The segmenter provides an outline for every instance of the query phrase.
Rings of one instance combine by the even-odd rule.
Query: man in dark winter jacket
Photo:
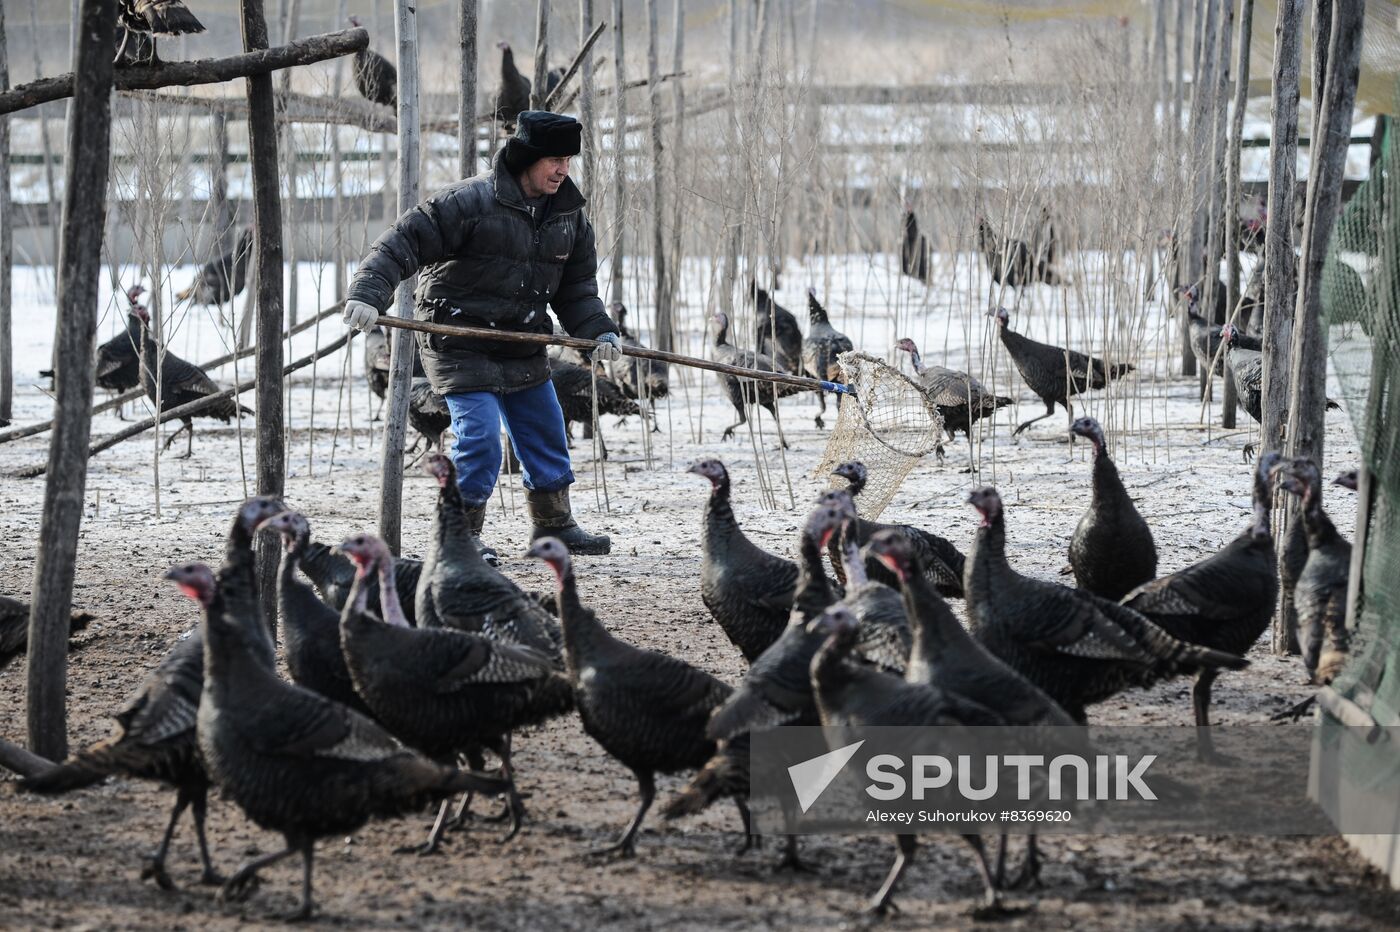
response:
[[[447,324],[542,334],[552,332],[547,303],[571,336],[600,340],[593,356],[609,362],[621,358],[618,334],[597,293],[595,234],[583,211],[585,200],[568,176],[570,157],[580,152],[580,123],[569,117],[541,111],[520,113],[516,133],[497,155],[492,170],[446,188],[405,214],[375,242],[356,273],[347,296],[344,322],[362,331],[373,327],[401,280],[417,273],[416,318]],[[473,532],[479,536],[501,461],[500,428],[502,421],[521,464],[534,537],[556,535],[575,553],[604,554],[611,548],[607,536],[587,534],[572,518],[568,491],[572,474],[562,413],[549,376],[549,360],[542,345],[418,334],[422,363],[433,389],[447,400],[456,441],[452,454]]]

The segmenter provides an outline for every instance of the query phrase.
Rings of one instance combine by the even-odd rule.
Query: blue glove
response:
[[[611,363],[620,360],[623,356],[619,337],[617,333],[610,332],[602,334],[597,338],[599,344],[592,350],[592,357],[598,361]]]

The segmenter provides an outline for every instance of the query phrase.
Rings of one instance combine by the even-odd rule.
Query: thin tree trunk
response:
[[[287,283],[287,324],[296,325],[299,299],[298,253],[296,234],[297,226],[298,179],[300,166],[298,161],[294,124],[286,122],[283,126],[282,154],[286,162],[285,172],[288,183],[288,194],[284,205],[283,235],[290,277]],[[282,44],[289,44],[295,39],[299,27],[301,0],[286,0],[282,21],[283,31]],[[291,91],[292,69],[286,69],[279,74],[281,89],[284,93]]]
[[[13,218],[10,190],[10,131],[9,116],[0,116],[0,422],[9,422],[13,416],[13,397],[12,282]],[[0,92],[9,88],[9,78],[6,34],[3,3],[0,3]]]
[[[412,334],[402,329],[391,332],[391,365],[381,457],[381,478],[379,512],[379,533],[394,554],[401,552],[403,456],[413,358]],[[416,0],[395,0],[395,18],[398,49],[398,181],[400,214],[416,206],[418,197],[420,140],[418,34]],[[401,282],[396,293],[395,314],[406,319],[414,316],[413,293],[414,278]]]
[[[537,0],[536,39],[534,62],[534,75],[530,97],[530,109],[541,110],[547,96],[548,48],[549,0]]]
[[[247,77],[249,150],[256,229],[257,304],[255,373],[257,494],[281,496],[284,490],[285,470],[284,402],[282,387],[283,346],[280,339],[283,326],[283,264],[282,219],[277,132],[271,73]],[[263,533],[257,541],[259,596],[265,618],[276,638],[276,573],[280,554],[274,534]],[[241,0],[242,33],[246,52],[269,47],[269,34],[262,0]]]
[[[620,92],[625,84],[624,0],[613,0],[614,58],[614,85],[620,91],[614,95],[614,117],[611,137],[614,162],[613,195],[613,220],[611,234],[613,244],[610,261],[611,277],[609,295],[609,303],[623,302],[623,275],[625,232],[626,119],[625,94]]]
[[[1239,22],[1237,63],[1234,102],[1225,169],[1227,185],[1225,203],[1234,207],[1227,213],[1224,226],[1227,248],[1227,306],[1232,316],[1239,305],[1241,270],[1238,230],[1233,213],[1240,203],[1240,183],[1242,136],[1250,75],[1250,57],[1254,0],[1242,0]],[[1222,360],[1224,367],[1221,423],[1223,428],[1235,429],[1238,401],[1233,375],[1226,360]]]
[[[1207,259],[1202,290],[1204,313],[1212,323],[1224,323],[1215,319],[1215,310],[1220,281],[1219,271],[1225,243],[1224,231],[1238,213],[1237,206],[1225,203],[1224,196],[1226,185],[1223,177],[1225,158],[1230,69],[1230,54],[1233,40],[1234,0],[1220,0],[1222,5],[1216,47],[1211,50],[1216,57],[1216,87],[1212,99],[1211,119],[1214,127],[1207,185]],[[1210,368],[1201,367],[1200,380],[1203,396],[1209,383]]]
[[[334,270],[333,294],[336,302],[344,302],[346,290],[346,223],[344,193],[344,163],[338,124],[329,126],[332,161],[332,177],[334,188],[331,219],[334,229],[332,247],[332,262]],[[345,62],[343,58],[336,62],[334,71],[332,93],[337,100],[343,92]],[[338,0],[335,15],[335,25],[345,22],[348,15],[347,0]]]
[[[98,283],[107,202],[116,11],[115,0],[82,0],[74,52],[77,80],[67,135],[61,251],[58,260],[58,310],[64,325],[58,329],[58,358],[62,361],[55,373],[55,425],[49,448],[49,464],[32,587],[33,595],[29,622],[26,693],[29,748],[35,753],[56,761],[67,756],[65,704],[67,646],[79,532],[82,520],[87,471],[72,464],[81,463],[90,438]]]
[[[1216,44],[1219,0],[1204,0],[1202,16],[1198,21],[1196,56],[1197,66],[1193,74],[1193,90],[1191,112],[1190,181],[1188,188],[1189,200],[1187,206],[1189,221],[1185,258],[1186,284],[1204,284],[1203,252],[1205,245],[1209,172],[1207,160],[1210,146],[1209,130],[1213,124],[1211,104],[1215,94],[1213,50]],[[1196,360],[1191,349],[1185,301],[1181,303],[1179,322],[1183,375],[1196,375]]]
[[[664,351],[671,351],[674,342],[669,285],[666,256],[663,154],[659,73],[659,0],[647,0],[648,35],[647,56],[653,208],[653,264],[656,347]]]
[[[671,287],[668,294],[668,300],[674,307],[674,299],[681,286],[681,264],[683,236],[681,185],[682,154],[685,142],[685,97],[683,80],[678,80],[672,85],[674,134],[671,145],[670,170],[673,189],[671,225],[671,242],[669,258],[671,273]],[[683,72],[684,56],[685,6],[684,0],[676,0],[673,11],[672,73]]]
[[[1171,137],[1173,153],[1179,153],[1182,141],[1182,110],[1184,97],[1185,41],[1188,8],[1192,0],[1174,0],[1176,7],[1176,18],[1174,40],[1174,70],[1172,76],[1172,105],[1171,116],[1172,126]],[[1173,280],[1172,285],[1178,284]]]
[[[460,0],[459,17],[459,44],[461,48],[459,67],[459,95],[458,118],[459,173],[461,178],[469,178],[477,174],[477,129],[476,125],[478,4],[478,0]]]
[[[583,195],[591,201],[596,195],[598,188],[596,184],[597,148],[593,63],[592,53],[585,55],[580,67],[579,115],[582,132],[582,145],[581,154]],[[580,0],[580,44],[586,42],[594,27],[593,23],[594,17],[593,0]]]
[[[1275,37],[1271,130],[1270,169],[1265,240],[1265,291],[1263,337],[1261,452],[1282,451],[1285,411],[1288,401],[1288,380],[1293,331],[1293,308],[1296,268],[1293,250],[1293,197],[1295,188],[1303,0],[1279,0]],[[1275,653],[1286,654],[1292,633],[1280,614],[1276,618],[1271,642]]]

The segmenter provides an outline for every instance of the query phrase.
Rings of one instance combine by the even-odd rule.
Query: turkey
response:
[[[298,560],[302,571],[313,584],[323,601],[335,610],[337,619],[347,600],[356,578],[356,569],[353,562],[327,545],[310,540]],[[417,625],[415,606],[416,594],[423,561],[402,557],[395,560],[394,570],[396,588],[403,611],[410,625]],[[381,613],[377,578],[367,580],[369,609],[376,614]]]
[[[285,511],[267,520],[259,527],[278,532],[285,548],[278,569],[278,602],[282,624],[283,651],[288,671],[294,683],[368,716],[374,715],[356,691],[343,655],[340,637],[340,613],[323,602],[311,587],[296,578],[296,568],[305,555],[310,539],[309,524],[304,516],[294,511]]]
[[[501,53],[501,87],[496,96],[495,121],[507,126],[513,126],[519,113],[530,108],[531,80],[519,72],[514,61],[513,50],[508,42],[500,41],[496,44]]]
[[[1002,239],[992,228],[985,217],[979,216],[977,221],[978,231],[978,248],[987,262],[992,279],[997,284],[1017,288],[1034,283],[1037,279],[1037,271],[1030,247],[1020,239]]]
[[[859,636],[857,619],[843,607],[834,608],[810,624],[824,639],[810,663],[811,688],[822,725],[828,729],[828,743],[834,749],[845,743],[841,736],[845,728],[878,726],[981,726],[1006,724],[1005,718],[986,706],[928,684],[913,683],[855,662],[852,655]],[[895,887],[912,860],[918,844],[914,835],[903,834],[897,836],[898,853],[886,879],[871,901],[869,910],[882,915],[890,908]],[[962,836],[973,850],[984,889],[983,909],[992,914],[996,911],[998,895],[980,835],[971,834]]]
[[[164,866],[175,827],[186,808],[191,808],[200,852],[203,884],[222,882],[210,860],[204,827],[209,779],[197,744],[196,721],[204,670],[203,638],[198,627],[175,646],[115,714],[112,734],[58,765],[21,783],[24,789],[40,793],[63,793],[93,785],[113,774],[160,782],[177,789],[177,798],[159,847],[147,858],[140,879],[152,879],[165,890],[174,886]],[[225,567],[252,567],[252,530],[285,507],[280,501],[264,495],[246,501],[240,508],[227,541]],[[165,574],[187,596],[199,604],[205,616],[222,611],[223,601],[214,575],[205,564],[193,563],[176,566]],[[248,662],[272,671],[276,661],[266,627],[253,615],[257,628],[246,637]]]
[[[777,399],[789,396],[803,390],[791,385],[755,381],[721,373],[719,379],[739,418],[736,423],[725,428],[722,434],[722,441],[733,437],[735,429],[747,423],[746,405],[756,402],[764,407],[777,419]],[[711,329],[713,337],[713,359],[722,364],[770,372],[788,371],[774,362],[772,358],[764,353],[738,349],[728,342],[729,318],[721,311],[716,311],[711,319]]]
[[[931,583],[946,597],[963,597],[965,557],[952,543],[937,535],[911,525],[895,525],[856,519],[853,541],[859,548],[868,543],[874,533],[880,530],[893,530],[910,540]],[[867,483],[868,472],[864,464],[857,460],[837,465],[832,474],[848,480],[847,491],[853,500],[857,499]],[[879,560],[866,560],[867,571],[872,579],[894,588],[898,586],[898,579]],[[833,545],[828,549],[833,568],[839,580],[845,581],[839,549]]]
[[[1346,627],[1346,603],[1350,573],[1351,545],[1339,532],[1322,507],[1322,490],[1320,474],[1314,462],[1307,458],[1297,458],[1282,465],[1281,489],[1300,497],[1307,544],[1306,561],[1297,579],[1295,598],[1300,648],[1310,682],[1317,685],[1329,685],[1345,664],[1349,648],[1349,636]]]
[[[839,541],[845,588],[841,603],[856,616],[859,626],[857,649],[862,658],[891,673],[903,675],[909,664],[912,634],[904,606],[898,591],[880,582],[869,580],[866,564],[855,541],[856,512],[854,504],[847,490],[827,492],[818,500],[821,504],[836,508],[841,516],[838,536],[832,540]]]
[[[1221,668],[1240,669],[1248,664],[1242,657],[1188,643],[1169,635],[1138,612],[1092,594],[1024,576],[1013,570],[1006,559],[1004,522],[1001,499],[996,490],[989,487],[973,492],[969,500],[983,516],[966,570],[966,600],[971,628],[981,644],[1051,697],[1080,724],[1086,723],[1086,707],[1106,699],[1129,687],[1145,687],[1167,677]]]
[[[809,326],[808,333],[802,344],[802,366],[812,378],[827,381],[840,381],[843,376],[838,360],[839,355],[853,350],[853,344],[849,337],[833,328],[828,320],[827,312],[817,299],[815,291],[808,289],[808,312]],[[814,423],[819,429],[824,427],[822,416],[826,409],[826,392],[817,392],[820,409]],[[842,396],[838,393],[837,400],[838,412]]]
[[[998,408],[1011,405],[1014,399],[992,394],[978,379],[967,373],[938,366],[926,366],[914,341],[909,338],[901,338],[895,348],[909,353],[919,382],[943,419],[943,427],[951,441],[959,430],[970,438],[971,425],[995,412]],[[937,450],[939,458],[944,457],[941,443]]]
[[[832,604],[836,595],[821,566],[821,552],[843,518],[839,509],[824,504],[813,511],[804,526],[799,547],[801,556],[800,574],[790,617],[780,636],[754,660],[743,682],[711,716],[706,733],[720,743],[713,758],[662,812],[668,818],[700,811],[724,796],[747,799],[749,791],[749,734],[787,724],[817,725],[808,672],[811,659],[822,638],[809,632],[806,624]],[[805,870],[793,836],[788,837],[781,869]]]
[[[617,382],[589,367],[579,366],[560,360],[550,362],[550,378],[564,416],[568,438],[572,441],[572,424],[576,422],[584,424],[584,439],[591,439],[593,435],[593,397],[596,390],[598,416],[613,415],[622,418],[641,413],[637,402],[627,396]],[[600,435],[598,439],[603,458],[607,458],[607,449]]]
[[[926,236],[921,233],[915,212],[910,204],[906,203],[902,220],[903,236],[901,247],[901,270],[903,274],[912,277],[927,286],[930,282],[930,258],[931,248]]]
[[[1009,313],[1004,307],[987,312],[997,321],[1001,341],[1027,385],[1046,404],[1046,414],[1020,424],[1012,434],[1017,435],[1037,421],[1053,416],[1055,403],[1061,404],[1072,417],[1073,411],[1069,398],[1091,389],[1099,389],[1135,370],[1135,365],[1125,363],[1109,365],[1099,358],[1031,340],[1009,328]]]
[[[284,681],[259,658],[254,627],[259,625],[251,557],[243,567],[221,569],[218,579],[221,609],[207,611],[202,623],[206,670],[196,718],[199,747],[213,782],[258,826],[284,835],[285,849],[249,860],[224,884],[219,898],[238,901],[254,891],[260,869],[299,852],[303,860],[302,898],[294,919],[308,919],[313,912],[312,879],[314,844],[320,838],[352,835],[372,817],[392,817],[414,813],[429,803],[465,791],[500,793],[509,788],[509,781],[441,765],[403,747],[376,723],[348,707]]]
[[[1228,324],[1221,328],[1221,340],[1227,348],[1228,361],[1235,381],[1237,396],[1240,406],[1258,423],[1262,423],[1262,400],[1263,344],[1260,338],[1246,335],[1240,328]],[[1242,451],[1245,461],[1252,459],[1255,448],[1254,443],[1247,443]],[[1334,410],[1340,407],[1337,402],[1329,398],[1325,402],[1327,410]],[[1283,420],[1288,419],[1285,411]]]
[[[426,378],[412,380],[409,403],[408,418],[410,423],[426,442],[426,450],[443,449],[443,434],[451,427],[452,415],[444,398],[435,392]]]
[[[144,308],[137,308],[143,323],[141,334],[141,376],[146,395],[154,405],[157,400],[157,372],[159,372],[159,407],[162,413],[221,391],[204,371],[159,346],[150,331],[148,314]],[[186,453],[176,458],[188,458],[192,455],[193,417],[204,417],[228,423],[233,418],[254,412],[231,398],[225,397],[181,418],[182,428],[168,435],[163,449],[168,450],[180,433],[185,432],[188,436]]]
[[[383,56],[366,47],[356,52],[353,59],[353,77],[358,93],[368,101],[393,108],[397,108],[397,72],[395,67]],[[360,28],[362,22],[356,17],[352,16],[349,20],[353,27]]]
[[[190,300],[196,305],[215,306],[226,304],[234,297],[242,293],[246,285],[248,267],[253,251],[253,227],[246,227],[240,234],[233,250],[203,265],[197,276],[186,289],[176,294],[176,299],[181,301]]]
[[[1252,500],[1254,520],[1248,528],[1216,553],[1171,575],[1144,584],[1122,599],[1124,605],[1142,614],[1174,639],[1226,654],[1244,655],[1267,628],[1277,600],[1279,586],[1276,557],[1270,522],[1272,469],[1282,458],[1273,452],[1262,455],[1254,471]],[[1208,726],[1211,687],[1219,671],[1206,666],[1198,671],[1192,699],[1196,726]],[[1207,735],[1203,733],[1202,755],[1212,757]]]
[[[120,40],[115,61],[119,65],[143,64],[153,66],[161,64],[156,52],[154,37],[171,37],[205,32],[205,27],[181,0],[119,0],[117,7]]]
[[[783,633],[792,607],[798,581],[798,567],[789,561],[766,552],[751,542],[737,523],[730,502],[730,478],[724,464],[715,458],[694,462],[687,470],[709,480],[712,489],[704,512],[701,542],[700,593],[705,606],[729,639],[751,664]]]
[[[386,588],[394,560],[383,541],[363,533],[345,541],[340,549],[358,564],[355,594],[340,615],[341,646],[355,688],[380,723],[399,740],[432,759],[447,765],[462,753],[479,770],[483,748],[500,757],[508,788],[509,839],[519,831],[525,811],[514,786],[510,736],[514,730],[565,714],[573,707],[568,681],[555,669],[550,657],[528,647],[500,642],[483,634],[445,628],[410,628],[402,617],[392,586]],[[364,580],[377,572],[382,592],[389,592],[381,619],[367,613]],[[412,850],[424,855],[437,851],[447,821],[448,803],[444,800],[426,843]]]
[[[653,400],[665,398],[669,393],[669,376],[667,363],[657,360],[629,357],[612,364],[611,374],[628,398],[637,400],[648,399]],[[627,309],[621,302],[614,302],[610,306],[623,346],[646,348],[625,325]]]
[[[755,303],[756,348],[759,354],[774,360],[783,371],[798,373],[803,369],[804,339],[796,317],[793,313],[773,300],[769,292],[751,282]]]
[[[382,401],[373,419],[379,421],[387,395],[391,371],[391,341],[383,328],[374,327],[364,335],[364,360],[368,383],[371,390]],[[416,342],[409,341],[413,354],[412,380],[426,378]]]
[[[1202,371],[1214,370],[1215,375],[1224,377],[1224,354],[1220,352],[1223,326],[1211,324],[1198,313],[1198,306],[1194,297],[1189,297],[1188,302],[1188,326],[1192,351]]]
[[[128,391],[140,385],[140,345],[142,320],[136,309],[143,308],[139,299],[145,288],[138,284],[128,288],[126,294],[129,304],[126,330],[97,347],[94,366],[95,383],[99,387],[118,394]],[[119,406],[118,417],[122,417]]]
[[[0,670],[4,670],[9,663],[26,652],[31,607],[28,603],[0,594]],[[71,612],[69,632],[70,637],[86,628],[95,617],[87,612]]]
[[[1093,446],[1092,498],[1088,508],[1078,523],[1069,546],[1069,560],[1077,587],[1115,602],[1140,585],[1154,579],[1157,567],[1157,552],[1151,531],[1130,497],[1108,452],[1102,426],[1093,418],[1078,418],[1072,425],[1071,432],[1090,441]]]
[[[612,636],[589,608],[580,603],[568,550],[557,538],[543,537],[534,541],[528,555],[544,560],[557,575],[560,617],[565,639],[565,656],[574,699],[585,732],[636,775],[641,797],[637,813],[620,840],[595,854],[618,852],[623,857],[635,857],[635,838],[655,795],[654,774],[702,768],[715,752],[715,742],[705,735],[710,713],[732,693],[731,687],[706,672],[667,655],[637,648]],[[746,834],[749,822],[745,805],[740,802]]]
[[[510,580],[485,562],[468,525],[452,462],[446,455],[434,454],[427,458],[424,469],[440,486],[432,534],[423,565],[416,596],[419,627],[446,627],[484,635],[499,642],[523,645],[561,662],[562,636],[554,618]]]
[[[1041,208],[1041,217],[1034,236],[1033,242],[1036,258],[1036,275],[1038,280],[1052,285],[1063,284],[1065,279],[1059,272],[1059,243],[1055,228],[1052,214],[1048,205]]]

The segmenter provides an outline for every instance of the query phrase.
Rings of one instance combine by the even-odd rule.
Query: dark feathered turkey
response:
[[[749,380],[722,373],[718,377],[739,418],[737,422],[725,428],[721,439],[728,439],[733,436],[735,429],[748,422],[746,404],[760,403],[777,419],[777,399],[791,395],[803,390],[794,386]],[[713,359],[723,364],[770,372],[793,371],[785,369],[764,353],[738,349],[729,342],[728,331],[729,324],[727,316],[718,310],[712,317],[711,330],[713,337]],[[800,342],[797,362],[800,366]]]
[[[504,776],[512,781],[509,793],[512,837],[520,828],[524,808],[513,787],[510,737],[513,731],[566,713],[573,707],[568,682],[555,668],[549,656],[522,645],[503,643],[480,633],[447,628],[411,628],[403,621],[390,586],[382,620],[368,614],[361,581],[357,579],[355,595],[347,604],[340,621],[342,648],[355,688],[381,724],[405,744],[446,765],[462,754],[477,762],[484,747],[501,757]],[[348,539],[341,548],[360,563],[362,576],[381,574],[381,593],[393,559],[383,542],[366,534]],[[445,826],[447,807],[445,801],[422,852],[435,851]]]
[[[632,646],[610,635],[591,610],[580,603],[567,548],[555,538],[538,538],[529,553],[548,562],[558,576],[560,621],[564,632],[566,661],[574,698],[585,732],[637,777],[641,799],[637,814],[618,843],[604,850],[634,856],[635,837],[655,796],[654,775],[704,767],[715,751],[715,742],[705,735],[711,712],[731,694],[731,687],[711,675],[673,657]]]
[[[181,0],[118,0],[119,23],[130,32],[166,37],[203,33],[206,29]]]
[[[435,392],[426,378],[412,380],[408,413],[409,422],[427,442],[428,449],[442,448],[442,436],[451,426],[451,413],[444,398]]]
[[[364,357],[366,373],[369,386],[372,392],[381,399],[380,412],[386,399],[391,372],[391,342],[383,328],[375,327],[364,335]],[[416,341],[409,341],[413,354],[413,364],[412,379],[426,378]],[[375,420],[379,420],[379,411],[375,416]]]
[[[145,290],[140,284],[127,290],[129,305],[126,330],[101,344],[96,351],[94,369],[95,383],[100,387],[112,392],[123,393],[140,385],[140,347],[142,320],[136,310],[141,307],[138,296]]]
[[[1116,602],[1139,585],[1154,579],[1157,567],[1157,553],[1151,531],[1130,497],[1108,452],[1102,428],[1094,418],[1079,418],[1071,427],[1073,434],[1089,439],[1094,449],[1091,503],[1075,528],[1069,547],[1069,559],[1078,588]]]
[[[857,662],[852,654],[859,637],[857,620],[840,606],[811,623],[825,638],[812,660],[810,672],[812,687],[821,723],[828,731],[828,743],[833,749],[847,743],[844,737],[845,729],[878,726],[985,726],[1006,724],[1004,717],[983,705],[928,684],[913,683]],[[879,914],[888,910],[896,885],[911,862],[917,846],[914,835],[898,835],[898,856],[871,902],[871,909]],[[985,903],[996,903],[997,891],[979,834],[962,836],[973,849],[984,885]]]
[[[899,525],[868,521],[857,517],[853,529],[853,543],[862,548],[878,530],[892,530],[909,540],[932,584],[946,597],[962,597],[965,557],[952,543],[938,535],[911,525]],[[863,463],[852,461],[837,466],[832,473],[847,480],[849,484],[846,490],[856,503],[867,482],[868,472]],[[879,560],[866,560],[867,571],[871,578],[892,587],[898,587],[898,579]],[[845,581],[839,548],[834,542],[828,549],[834,572],[841,581]]]
[[[664,398],[669,394],[669,380],[668,363],[656,360],[626,357],[611,365],[612,376],[627,397],[638,400],[645,398],[654,400]],[[610,306],[623,346],[645,347],[628,328],[625,323],[627,309],[621,302],[615,302]]]
[[[448,627],[468,632],[479,633],[498,641],[529,647],[561,662],[562,637],[555,619],[512,581],[485,562],[468,526],[452,460],[441,453],[428,456],[424,469],[437,480],[440,488],[434,522],[416,594],[419,627]]]
[[[988,265],[990,274],[994,282],[1016,288],[1033,283],[1037,280],[1036,267],[1030,248],[1024,241],[1012,238],[1003,240],[993,229],[984,217],[978,217],[978,248]]]
[[[1339,532],[1321,505],[1322,489],[1319,470],[1309,458],[1296,458],[1286,465],[1283,489],[1302,498],[1302,524],[1306,531],[1307,555],[1295,587],[1294,602],[1297,612],[1298,638],[1305,667],[1312,682],[1318,685],[1330,684],[1345,664],[1349,650],[1349,636],[1346,626],[1346,602],[1350,573],[1351,545]]]
[[[828,381],[841,381],[842,374],[838,359],[839,355],[854,350],[851,339],[830,325],[826,310],[817,299],[814,290],[809,289],[808,296],[809,327],[807,335],[802,344],[802,366],[812,378]],[[826,411],[826,392],[818,392],[820,411],[814,421],[819,429],[824,426],[821,415]],[[842,395],[837,394],[838,412],[841,403]]]
[[[1258,337],[1247,335],[1234,325],[1226,325],[1221,330],[1221,339],[1226,347],[1228,361],[1235,381],[1237,397],[1240,405],[1256,422],[1262,423],[1262,340]],[[1247,444],[1243,451],[1246,461],[1252,456],[1253,444]],[[1326,409],[1336,409],[1340,407],[1333,399],[1326,399]],[[1285,411],[1282,418],[1288,419]]]
[[[1161,679],[1213,668],[1240,669],[1248,664],[1239,656],[1194,645],[1169,635],[1137,611],[1080,590],[1024,576],[1011,568],[1005,555],[1005,531],[1000,498],[995,489],[987,488],[974,492],[970,500],[984,516],[966,570],[966,600],[973,633],[984,646],[1050,696],[1078,722],[1086,722],[1085,708],[1132,686],[1148,687]]]
[[[177,790],[177,798],[159,847],[143,868],[142,879],[151,878],[166,890],[174,887],[164,867],[173,830],[185,809],[191,807],[203,870],[202,882],[220,881],[210,859],[204,828],[210,782],[198,748],[196,722],[203,680],[204,659],[201,629],[197,628],[178,642],[114,716],[113,733],[58,765],[23,782],[23,788],[39,793],[62,793],[86,787],[115,774],[163,783]],[[252,529],[284,508],[281,502],[269,497],[257,497],[241,506],[227,541],[225,566],[231,570],[252,567]],[[207,614],[224,610],[222,596],[213,573],[203,564],[193,563],[174,567],[166,575]],[[247,662],[271,670],[276,662],[267,629],[254,617],[258,628],[247,633]]]
[[[157,401],[157,373],[159,373],[159,408],[163,412],[220,392],[219,388],[202,369],[159,347],[151,332],[143,308],[140,312],[146,325],[142,327],[141,346],[141,380],[146,394],[153,404]],[[234,398],[224,397],[199,410],[181,418],[182,428],[168,435],[165,445],[167,450],[182,430],[188,434],[186,458],[192,454],[193,422],[194,417],[215,419],[226,423],[243,413],[252,414],[252,410],[236,402]]]
[[[765,289],[753,284],[755,303],[755,334],[758,353],[768,357],[785,371],[799,374],[803,370],[804,338],[795,315],[789,310],[777,303]]]
[[[729,639],[740,651],[748,662],[752,662],[772,644],[786,628],[798,581],[798,565],[763,550],[750,541],[737,523],[730,502],[730,480],[727,470],[718,459],[696,461],[688,470],[709,479],[712,487],[703,518],[701,541],[700,593],[703,603]]]
[[[496,97],[495,121],[508,125],[514,125],[520,112],[528,110],[530,106],[531,80],[520,73],[516,65],[511,46],[506,41],[496,43],[501,52],[501,85]]]
[[[247,226],[241,233],[233,249],[202,266],[197,276],[186,289],[176,294],[177,300],[191,300],[195,305],[214,306],[225,304],[246,289],[247,271],[253,253],[253,229]]]
[[[925,366],[917,346],[911,338],[902,338],[896,344],[897,348],[910,354],[913,367],[926,394],[942,416],[944,429],[952,440],[959,431],[970,437],[971,425],[1002,407],[1012,404],[1014,399],[992,394],[978,379],[967,373],[938,366]]]
[[[258,623],[251,559],[246,568],[218,575],[224,610],[207,612],[204,620],[205,676],[198,717],[199,746],[213,782],[260,827],[283,834],[286,849],[248,861],[223,887],[223,899],[236,900],[253,891],[259,868],[299,852],[304,864],[303,896],[297,918],[309,918],[313,909],[311,878],[315,842],[320,838],[352,834],[373,817],[391,817],[416,812],[428,803],[464,791],[499,793],[509,788],[507,780],[461,771],[434,762],[399,744],[388,732],[358,712],[283,680],[257,660],[252,630]]]
[[[1222,343],[1221,335],[1222,326],[1211,324],[1199,314],[1195,299],[1191,297],[1188,309],[1188,325],[1192,351],[1202,371],[1213,368],[1216,376],[1224,376],[1225,355],[1219,351]]]
[[[12,661],[26,652],[29,621],[31,610],[31,604],[0,594],[0,671]],[[71,612],[69,632],[70,636],[86,628],[95,617],[87,612]]]
[[[347,601],[356,577],[355,565],[349,559],[322,543],[310,541],[299,557],[299,565],[302,571],[313,584],[324,602],[335,611],[337,619]],[[416,593],[422,569],[422,561],[406,557],[396,559],[394,565],[396,588],[403,611],[410,624],[416,625]],[[377,578],[367,580],[369,610],[376,615],[382,615]]]
[[[560,360],[550,362],[550,375],[566,424],[566,430],[572,439],[572,424],[576,422],[585,425],[584,438],[592,437],[593,413],[593,395],[596,390],[598,416],[611,415],[622,417],[640,414],[640,409],[636,401],[628,397],[618,383],[606,375],[584,366],[579,366]],[[606,446],[602,444],[602,452],[606,458]]]
[[[1109,365],[1099,358],[1032,340],[1011,330],[1009,326],[1009,314],[1004,307],[989,312],[997,321],[1000,339],[1026,384],[1046,405],[1046,414],[1020,424],[1012,434],[1018,434],[1031,424],[1053,415],[1055,404],[1059,404],[1072,414],[1070,397],[1092,389],[1102,389],[1110,381],[1118,379],[1135,370],[1135,366],[1125,363]]]
[[[916,215],[911,207],[906,206],[903,217],[903,237],[901,245],[901,272],[927,285],[930,281],[930,256],[931,248],[927,239],[920,231]]]
[[[366,47],[355,53],[353,60],[353,77],[357,91],[368,101],[393,108],[397,108],[397,72],[395,66],[380,54]],[[358,19],[352,16],[351,23],[356,27],[360,26]]]

